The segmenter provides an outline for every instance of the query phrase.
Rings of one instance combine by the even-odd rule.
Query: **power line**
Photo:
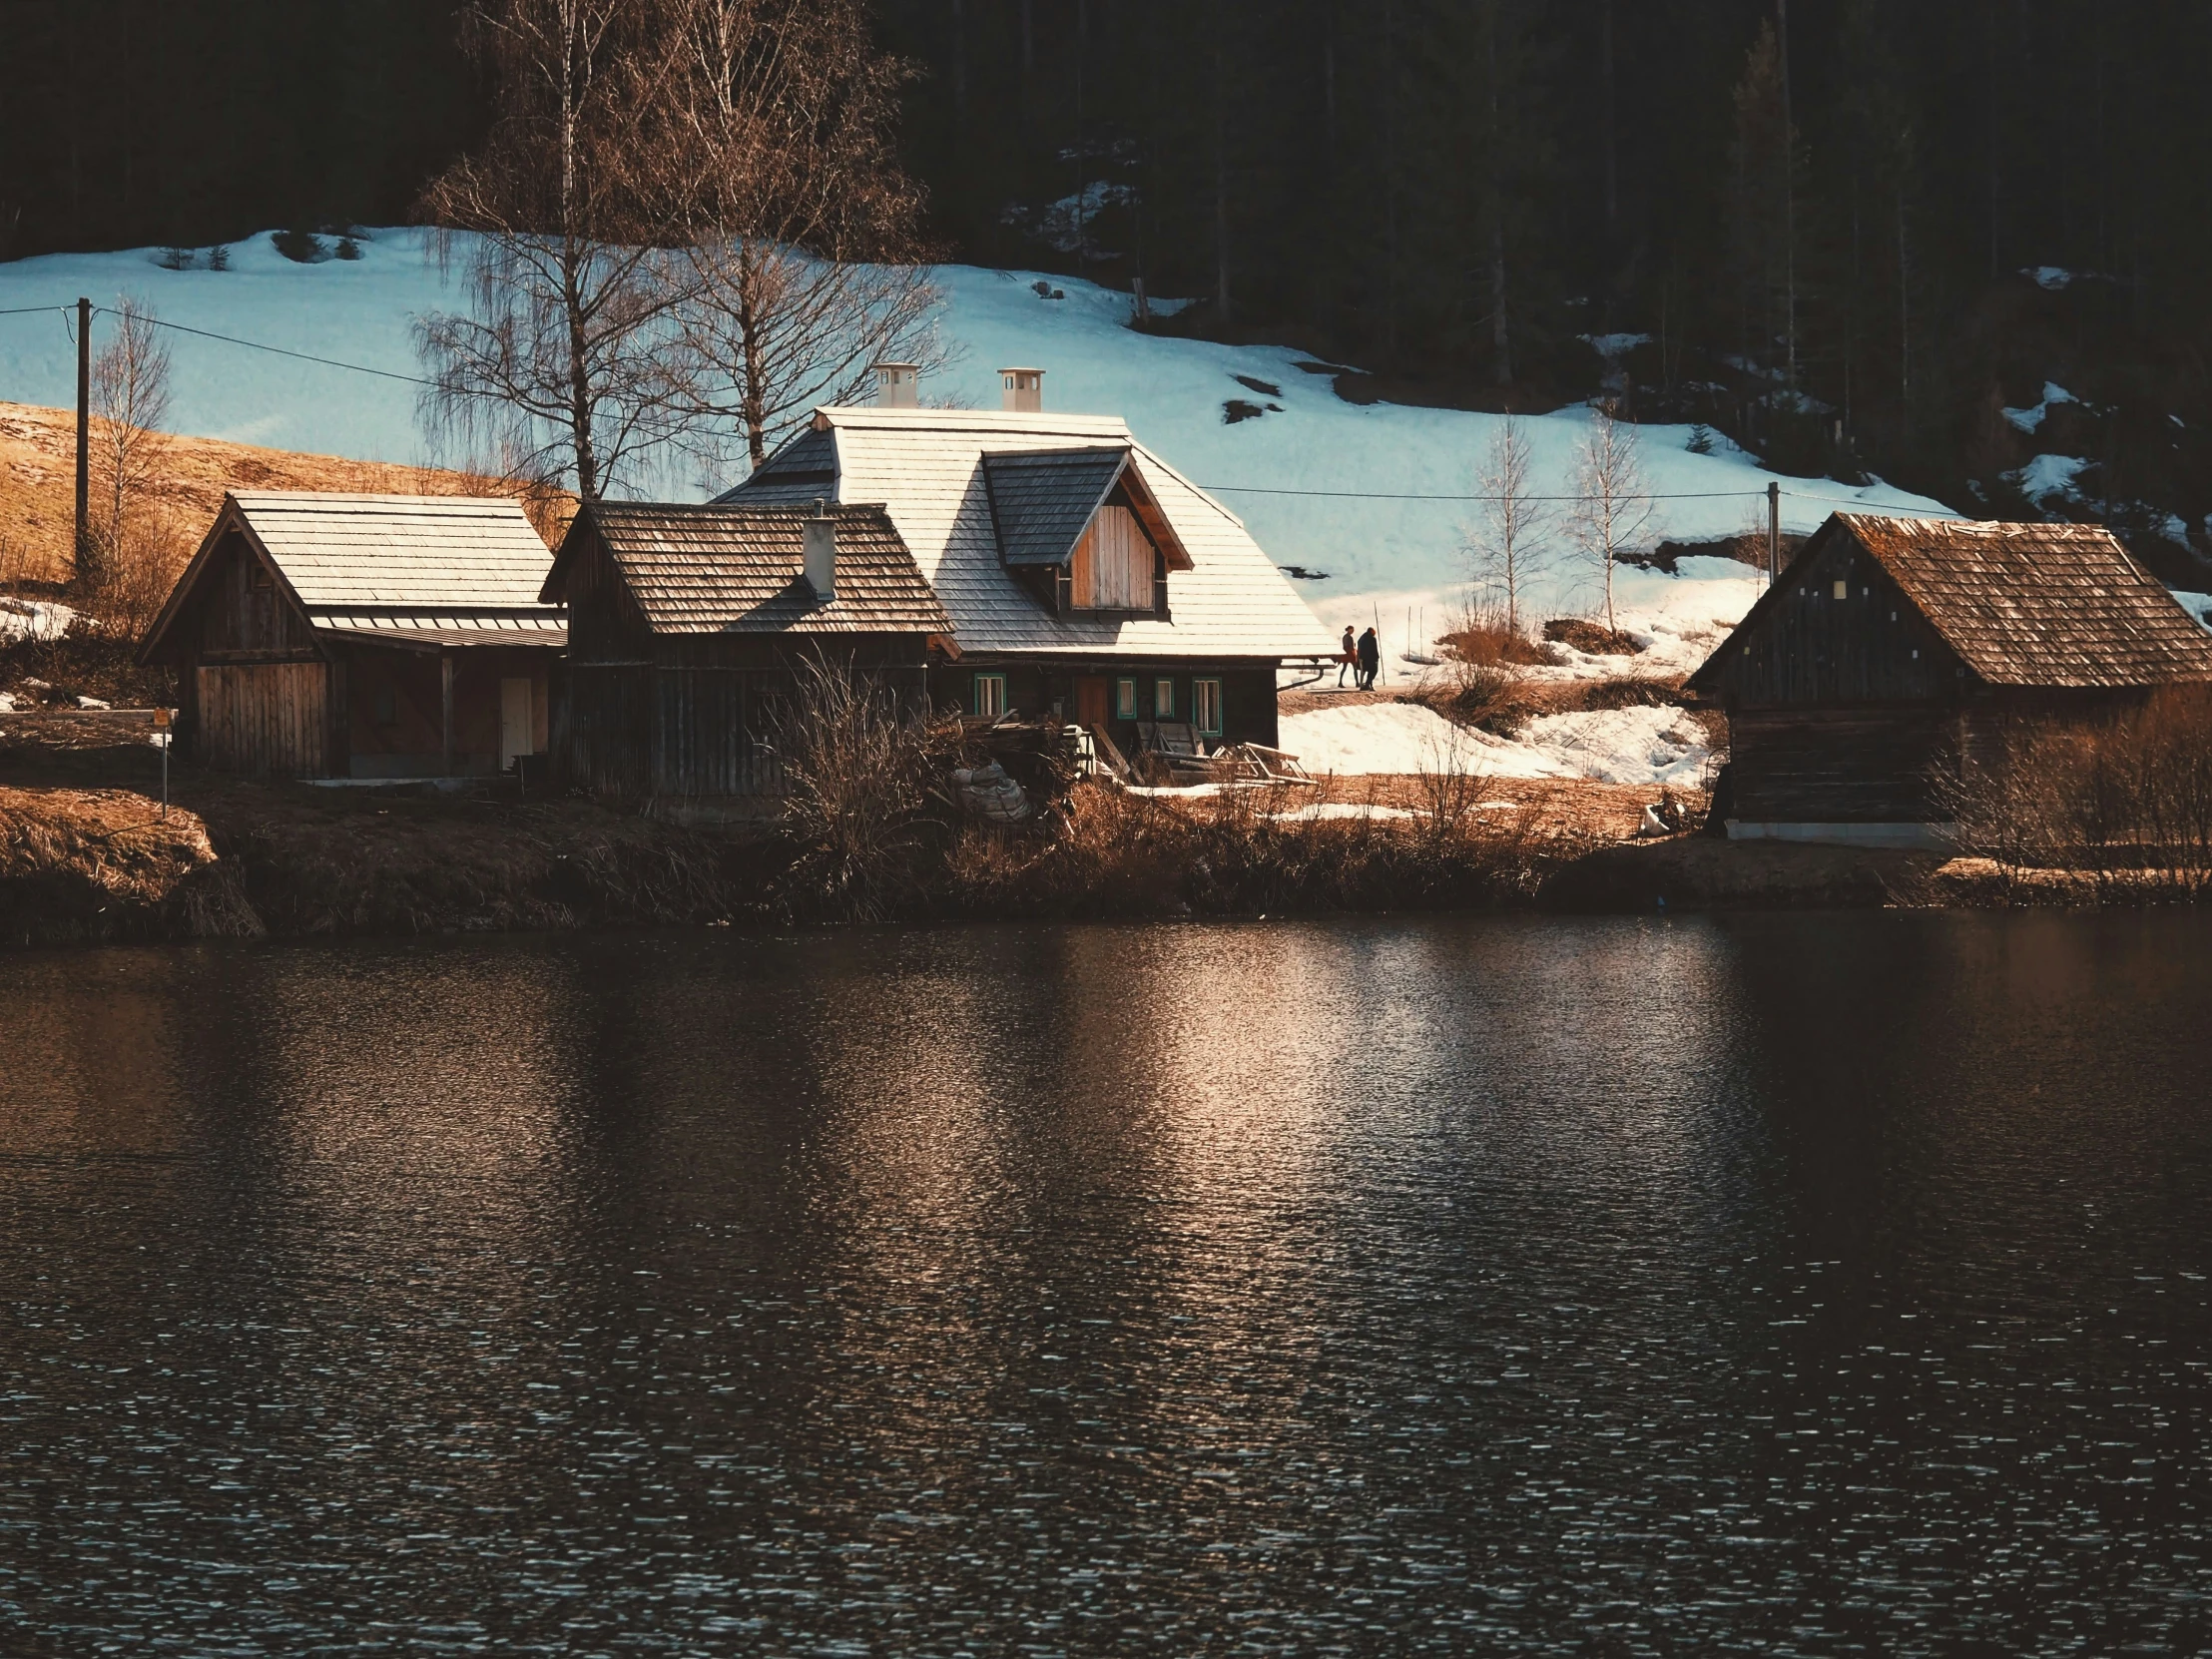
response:
[[[341,361],[193,327],[152,317],[142,318],[159,327],[319,364],[419,385],[434,385],[431,381],[418,376]],[[110,308],[101,307],[98,314],[117,315],[122,314]]]
[[[1261,486],[1235,486],[1208,484],[1202,488],[1227,493],[1255,493],[1284,496],[1371,500],[1396,500],[1450,502],[1496,502],[1507,498],[1493,494],[1436,494],[1287,489]],[[1701,492],[1623,492],[1617,500],[1712,499],[1764,497],[1766,490],[1762,489]],[[1551,502],[1584,501],[1590,497],[1582,495],[1523,495],[1520,500]]]

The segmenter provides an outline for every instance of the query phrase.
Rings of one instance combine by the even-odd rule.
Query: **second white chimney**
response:
[[[819,600],[827,604],[834,600],[836,550],[834,522],[828,512],[826,502],[817,499],[814,516],[805,521],[803,548],[804,574]]]
[[[1033,367],[1006,367],[999,370],[1002,380],[1002,409],[1011,412],[1041,412],[1041,381],[1045,370]]]
[[[876,381],[875,404],[880,407],[911,408],[917,406],[918,364],[886,361],[873,364]]]

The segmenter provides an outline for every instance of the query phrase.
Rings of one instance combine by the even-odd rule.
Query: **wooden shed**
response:
[[[552,556],[517,502],[509,498],[427,497],[307,492],[232,492],[149,633],[140,657],[178,668],[183,745],[197,760],[222,771],[307,778],[404,779],[495,775],[546,749],[554,665],[567,637],[560,611],[537,598]]]
[[[542,591],[545,600],[566,605],[572,645],[554,733],[554,769],[573,784],[629,798],[667,800],[688,813],[701,805],[775,794],[781,785],[769,740],[778,709],[805,658],[820,656],[876,677],[896,695],[921,701],[933,641],[941,651],[951,623],[880,506],[734,506],[599,502],[584,507],[564,538]]]
[[[1944,779],[2006,725],[2024,721],[2071,722],[2124,706],[2167,684],[2212,681],[2212,637],[2102,526],[1927,520],[1832,515],[1686,686],[1726,707],[1731,735],[1725,811],[1730,836],[1933,846],[1945,841]]]

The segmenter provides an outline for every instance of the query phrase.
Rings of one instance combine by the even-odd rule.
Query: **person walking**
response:
[[[1347,671],[1358,672],[1359,660],[1353,626],[1348,624],[1345,628],[1341,646],[1339,688],[1343,688]]]
[[[1376,629],[1372,627],[1359,638],[1357,649],[1360,668],[1360,685],[1362,690],[1373,690],[1379,677],[1380,663],[1380,641]]]

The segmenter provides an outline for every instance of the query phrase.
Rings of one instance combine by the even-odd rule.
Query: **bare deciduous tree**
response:
[[[1486,449],[1477,471],[1477,493],[1484,498],[1478,521],[1465,532],[1465,543],[1480,581],[1502,600],[1506,627],[1515,635],[1521,631],[1520,597],[1528,581],[1542,569],[1547,557],[1551,520],[1545,505],[1530,490],[1530,448],[1527,430],[1517,415],[1505,414],[1493,424]]]
[[[663,162],[676,170],[685,204],[684,236],[691,275],[682,325],[697,366],[698,411],[719,431],[733,423],[754,465],[808,407],[857,397],[874,361],[893,358],[936,367],[945,355],[931,323],[940,298],[919,256],[922,194],[897,166],[893,133],[905,65],[874,50],[865,9],[857,0],[670,0],[679,25],[682,88]]]
[[[1617,632],[1614,605],[1614,573],[1618,554],[1641,538],[1651,518],[1652,500],[1640,466],[1638,438],[1634,424],[1621,420],[1610,400],[1595,405],[1578,454],[1577,495],[1569,520],[1569,533],[1596,567],[1601,580],[1607,631]]]
[[[587,499],[598,497],[627,462],[682,429],[690,396],[674,313],[687,293],[685,264],[669,251],[665,139],[654,131],[673,76],[672,38],[659,0],[476,0],[463,15],[465,47],[495,82],[495,115],[483,145],[431,184],[422,203],[428,218],[442,229],[477,233],[464,261],[474,307],[471,314],[435,313],[417,322],[417,347],[433,378],[424,404],[434,430],[500,443],[509,470],[541,479],[566,478]]]
[[[126,294],[112,313],[116,324],[91,364],[91,446],[96,486],[88,549],[93,567],[77,572],[81,584],[122,627],[134,626],[149,597],[174,573],[171,543],[176,539],[153,497],[168,441],[163,429],[170,401],[171,356],[151,307]]]

